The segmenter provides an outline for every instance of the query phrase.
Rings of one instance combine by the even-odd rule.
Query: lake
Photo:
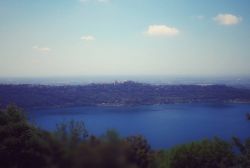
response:
[[[169,104],[167,105],[128,106],[103,106],[81,107],[59,108],[28,110],[28,116],[31,122],[44,129],[51,131],[55,130],[57,123],[66,122],[71,120],[84,121],[85,124],[90,134],[93,134],[98,136],[104,134],[109,129],[114,129],[118,131],[121,136],[137,135],[138,134],[145,136],[154,149],[167,148],[180,144],[217,136],[229,141],[232,136],[237,136],[243,139],[250,135],[250,121],[246,121],[246,113],[250,111],[250,104]]]

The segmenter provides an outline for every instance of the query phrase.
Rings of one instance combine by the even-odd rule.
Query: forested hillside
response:
[[[99,84],[79,85],[75,86],[71,85],[58,86],[42,85],[0,85],[0,104],[4,106],[10,103],[14,103],[21,107],[50,107],[73,106],[96,105],[139,105],[156,104],[179,103],[209,102],[214,102],[218,103],[223,102],[250,102],[250,90],[235,88],[223,85],[170,85],[152,85],[132,82],[128,81],[129,82],[105,84]]]

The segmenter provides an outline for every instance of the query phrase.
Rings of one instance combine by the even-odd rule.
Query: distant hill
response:
[[[60,86],[46,85],[0,85],[0,103],[2,107],[10,103],[14,103],[19,106],[26,108],[47,107],[77,106],[96,105],[145,105],[158,104],[181,103],[210,102],[231,102],[250,103],[250,90],[248,89],[235,88],[223,85],[153,85],[128,81],[126,82],[118,82],[106,84],[71,85]]]

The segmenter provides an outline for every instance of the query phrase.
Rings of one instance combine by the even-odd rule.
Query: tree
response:
[[[20,168],[25,167],[44,167],[50,162],[50,158],[46,156],[50,155],[50,149],[46,140],[44,139],[48,139],[47,134],[40,130],[28,124],[21,110],[14,106],[10,106],[6,108],[8,109],[0,110],[0,162],[2,166],[6,168],[11,167],[16,167]]]
[[[58,140],[64,143],[64,145],[69,145],[69,147],[73,147],[77,145],[81,142],[87,139],[88,137],[88,132],[85,126],[84,122],[80,121],[76,121],[72,120],[70,122],[66,123],[57,124],[57,128],[54,134]]]
[[[143,136],[131,136],[126,139],[126,141],[130,147],[130,152],[129,157],[130,155],[130,161],[134,162],[139,166],[137,167],[143,168],[147,168],[152,166],[151,164],[153,160],[153,153],[150,147],[150,146],[147,141]]]
[[[242,143],[240,139],[236,137],[233,137],[233,144],[235,145],[236,149],[238,149],[239,154],[237,156],[237,165],[239,165],[241,167],[250,167],[250,138],[246,139],[245,142]]]
[[[159,153],[157,158],[158,160],[158,166],[160,167],[179,168],[225,168],[230,167],[234,165],[234,156],[230,144],[224,141],[217,138],[212,139],[214,140],[204,140],[199,142],[195,142],[174,147],[168,151],[162,152]]]

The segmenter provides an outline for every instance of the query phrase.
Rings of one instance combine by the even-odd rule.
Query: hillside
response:
[[[150,104],[185,103],[206,102],[250,102],[250,90],[235,88],[223,85],[152,85],[129,81],[121,83],[99,84],[79,85],[75,86],[71,85],[58,86],[44,85],[0,85],[0,104],[4,106],[10,103],[14,103],[19,106],[24,108],[45,107],[77,106],[94,105],[136,105],[141,104],[145,105]]]

